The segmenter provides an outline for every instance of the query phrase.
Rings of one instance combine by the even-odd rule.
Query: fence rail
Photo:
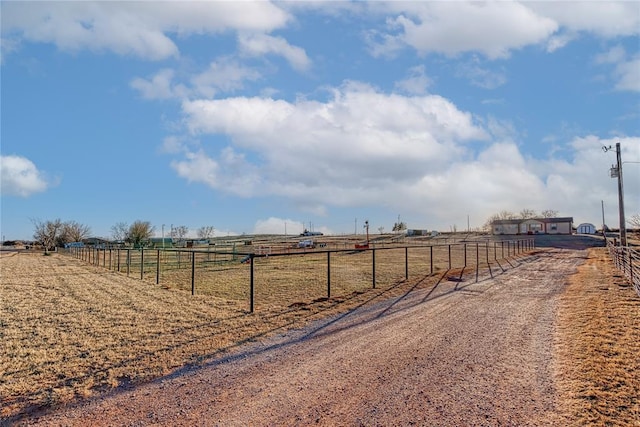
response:
[[[272,304],[304,301],[350,294],[368,288],[389,286],[413,277],[422,277],[452,270],[475,267],[476,281],[481,268],[503,267],[499,262],[529,251],[536,246],[533,238],[517,240],[463,242],[450,244],[363,248],[359,249],[332,249],[289,251],[278,253],[271,251],[227,252],[193,248],[179,249],[89,248],[68,248],[63,252],[91,264],[147,281],[152,281],[188,291],[212,295],[228,301],[249,301],[249,311],[254,312],[256,300]]]
[[[608,251],[613,260],[614,264],[618,270],[622,272],[626,278],[630,281],[638,295],[640,295],[640,252],[628,246],[624,246],[616,245],[614,241],[607,239],[607,245]]]

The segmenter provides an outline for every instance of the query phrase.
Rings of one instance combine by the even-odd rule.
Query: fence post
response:
[[[106,267],[106,249],[107,248],[103,249],[103,267],[107,268]]]
[[[195,252],[192,257],[191,274],[191,294],[194,295],[195,295]]]
[[[109,268],[107,269],[111,270],[112,264],[112,250],[113,249],[109,248]]]
[[[466,269],[467,265],[467,245],[466,242],[463,246],[464,250],[464,266]]]
[[[330,299],[331,297],[331,277],[330,258],[330,253],[328,250],[327,255],[327,298]]]
[[[141,262],[140,275],[140,279],[143,280],[144,276],[144,250],[145,249],[141,248]]]
[[[120,248],[118,248],[117,251],[117,271],[120,272]]]
[[[254,255],[252,252],[250,255],[250,312],[253,313],[254,311]]]
[[[430,274],[433,274],[433,246],[430,246]]]
[[[160,251],[158,248],[157,252],[157,256],[156,275],[156,284],[159,284],[160,274]]]
[[[376,249],[372,249],[372,281],[373,289],[377,288],[376,287],[376,272],[375,253]]]
[[[448,247],[448,268],[450,271],[451,267],[451,244],[449,244]]]
[[[409,272],[408,253],[408,247],[405,247],[405,279],[408,280],[409,278]]]
[[[130,253],[131,249],[129,247],[127,250],[127,276],[129,276],[130,272],[131,259],[131,255]]]
[[[476,282],[478,282],[479,268],[479,243],[476,242]]]
[[[504,259],[504,241],[501,241],[501,259]]]
[[[486,257],[486,261],[489,266],[489,247],[488,242],[485,242]]]

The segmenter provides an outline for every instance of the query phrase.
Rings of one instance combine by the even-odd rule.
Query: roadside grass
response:
[[[556,339],[558,351],[558,356],[556,373],[563,411],[572,425],[607,426],[640,426],[640,298],[629,284],[613,266],[605,248],[589,249],[589,259],[579,268],[577,273],[569,278],[569,283],[561,298]]]

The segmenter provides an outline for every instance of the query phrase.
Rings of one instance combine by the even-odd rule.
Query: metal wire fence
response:
[[[638,295],[640,295],[640,252],[628,246],[616,245],[615,241],[607,238],[607,245],[608,251],[617,269],[630,281]]]
[[[491,264],[534,249],[534,240],[530,238],[517,240],[485,241],[432,245],[418,245],[356,249],[342,249],[288,250],[281,252],[262,249],[250,252],[222,251],[195,248],[187,249],[69,248],[64,252],[88,263],[170,288],[189,291],[194,295],[206,295],[216,298],[220,304],[249,302],[249,311],[253,312],[257,301],[264,306],[290,306],[364,291],[369,288],[388,287],[410,278],[423,277],[453,270],[475,267],[476,277],[483,266],[491,268]]]

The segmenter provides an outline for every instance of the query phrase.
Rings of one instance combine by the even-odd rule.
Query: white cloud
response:
[[[243,89],[245,81],[256,81],[261,78],[261,74],[256,70],[243,65],[233,58],[220,58],[210,64],[207,70],[192,77],[191,82],[195,93],[208,98],[212,98],[218,92],[232,92],[236,90]]]
[[[245,54],[253,56],[263,56],[269,54],[274,54],[284,57],[294,69],[301,71],[307,70],[310,66],[311,62],[302,48],[290,45],[283,37],[276,37],[264,34],[240,34],[238,40],[241,51]]]
[[[507,82],[504,69],[496,70],[480,67],[478,58],[474,58],[472,61],[465,63],[460,63],[456,70],[456,74],[460,77],[468,79],[472,85],[491,90],[501,86]]]
[[[540,14],[552,19],[569,32],[588,32],[604,38],[614,38],[620,36],[627,36],[640,34],[640,3],[632,1],[592,1],[546,2],[527,2],[526,5]]]
[[[42,172],[38,170],[34,163],[28,159],[20,156],[10,155],[8,156],[0,156],[0,165],[1,189],[0,194],[5,195],[27,197],[35,193],[45,191],[49,185]]]
[[[178,47],[167,34],[185,35],[223,32],[228,30],[269,32],[282,27],[291,19],[288,13],[269,2],[86,2],[12,2],[2,3],[2,31],[33,42],[53,43],[63,51],[77,51],[85,49],[97,51],[109,51],[122,55],[132,55],[153,60],[157,60],[179,55]]]
[[[614,88],[617,90],[640,92],[640,57],[639,57],[632,60],[623,62],[617,65],[614,73],[617,80]]]
[[[595,56],[594,62],[599,65],[613,65],[612,79],[615,80],[614,89],[621,91],[625,91],[640,92],[640,56],[629,59],[625,50],[621,45],[616,45],[608,50]]]
[[[277,234],[298,235],[304,231],[305,225],[301,222],[288,219],[272,217],[265,220],[260,220],[256,221],[252,234]]]
[[[434,172],[444,170],[452,159],[466,156],[468,141],[487,140],[488,134],[477,125],[470,114],[459,110],[450,102],[439,96],[424,96],[406,97],[381,93],[366,85],[350,83],[333,91],[333,98],[326,102],[299,100],[295,103],[264,98],[235,98],[182,102],[186,125],[193,134],[224,134],[231,139],[235,155],[246,154],[241,168],[221,166],[225,151],[218,157],[203,159],[203,152],[173,164],[180,176],[206,184],[214,188],[243,195],[274,195],[287,197],[303,206],[312,206],[316,212],[324,212],[326,205],[350,206],[377,201],[397,186],[417,181],[428,170]]]
[[[395,83],[395,87],[401,91],[409,94],[413,94],[417,95],[426,93],[428,88],[432,83],[431,79],[426,74],[424,64],[410,68],[408,71],[408,77]]]
[[[368,6],[371,13],[388,16],[385,30],[371,29],[365,35],[373,56],[389,56],[408,46],[423,54],[436,52],[451,56],[466,52],[481,53],[490,59],[505,58],[513,51],[532,45],[545,45],[548,52],[556,51],[578,37],[580,33],[588,33],[607,39],[640,34],[640,3],[628,1],[514,2],[402,2],[374,3]]]
[[[482,53],[492,59],[507,57],[512,50],[543,42],[557,30],[558,26],[553,20],[535,13],[527,5],[513,2],[391,2],[385,5],[386,13],[397,14],[395,18],[388,20],[388,32],[379,34],[381,41],[372,45],[373,54],[383,54],[393,52],[403,45],[412,47],[421,53],[436,52],[451,55],[473,51]]]
[[[175,74],[174,70],[168,69],[161,69],[149,79],[135,78],[131,81],[130,86],[134,89],[138,90],[142,97],[146,99],[168,99],[176,97],[181,97],[186,95],[188,91],[184,85],[174,85],[172,82]]]
[[[406,96],[382,93],[366,85],[351,82],[333,90],[333,96],[325,102],[300,99],[294,103],[264,98],[234,98],[183,102],[186,126],[194,134],[216,134],[226,136],[232,145],[213,155],[200,155],[173,163],[180,175],[222,191],[248,196],[275,196],[284,198],[319,215],[326,215],[328,207],[378,206],[428,218],[428,224],[464,223],[468,213],[472,213],[480,224],[492,214],[503,209],[518,211],[525,207],[539,210],[554,209],[581,222],[597,222],[600,200],[614,207],[617,199],[615,183],[607,177],[610,164],[616,158],[602,153],[601,145],[618,142],[591,136],[556,142],[571,160],[538,160],[523,156],[518,147],[518,131],[511,123],[489,118],[479,121],[440,96]],[[640,159],[640,138],[622,138],[626,161]],[[640,173],[629,170],[629,179],[638,181],[627,185],[627,194],[640,194]],[[627,202],[629,212],[640,209],[640,199]],[[236,163],[228,161],[230,152],[241,160]],[[488,145],[478,145],[474,141],[494,140]]]
[[[626,53],[623,47],[618,44],[607,51],[603,53],[596,55],[595,60],[596,64],[612,64],[618,63],[624,60],[626,56]]]

